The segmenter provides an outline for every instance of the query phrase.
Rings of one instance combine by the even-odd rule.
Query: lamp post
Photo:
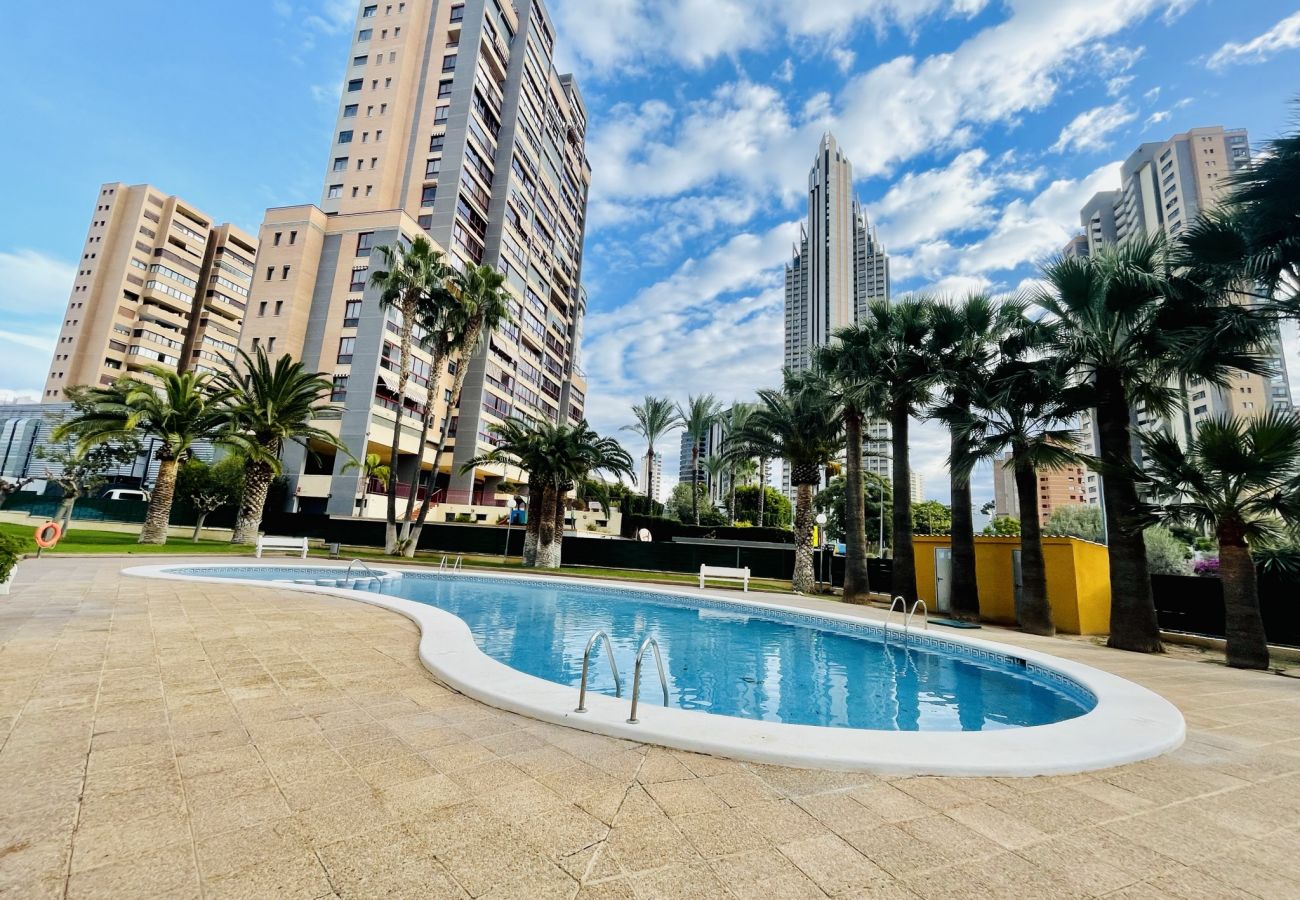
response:
[[[817,543],[814,548],[816,554],[816,583],[820,589],[822,581],[822,562],[825,556],[824,547],[825,542],[824,527],[828,519],[826,513],[818,513],[815,517],[815,521],[818,527]]]

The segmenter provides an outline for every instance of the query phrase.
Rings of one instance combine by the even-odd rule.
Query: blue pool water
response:
[[[1072,680],[1005,655],[986,653],[914,631],[906,647],[896,634],[887,645],[879,628],[695,597],[681,597],[562,581],[529,581],[501,578],[406,574],[397,579],[357,587],[436,606],[465,620],[483,653],[521,672],[576,688],[585,644],[594,630],[603,629],[611,636],[627,698],[637,646],[648,635],[657,638],[666,666],[672,706],[717,714],[796,724],[901,731],[981,731],[1047,724],[1083,715],[1096,704],[1090,693]],[[266,580],[335,579],[340,569],[269,566],[198,566],[172,569],[177,574]],[[602,647],[593,655],[589,688],[613,696],[614,685]],[[648,654],[640,693],[645,704],[663,701],[658,679]]]

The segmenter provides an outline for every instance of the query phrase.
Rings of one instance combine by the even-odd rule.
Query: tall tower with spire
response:
[[[854,192],[852,165],[831,133],[826,133],[822,138],[808,180],[808,215],[785,275],[785,368],[799,370],[808,368],[816,348],[827,344],[836,329],[853,324],[874,299],[890,299],[889,259]]]
[[[809,176],[808,215],[792,258],[785,270],[785,326],[784,367],[796,371],[809,368],[817,348],[829,343],[836,329],[852,324],[865,314],[871,301],[890,298],[889,258],[854,191],[852,165],[831,133],[826,133],[822,138]],[[865,470],[889,477],[889,425],[881,419],[866,423]]]

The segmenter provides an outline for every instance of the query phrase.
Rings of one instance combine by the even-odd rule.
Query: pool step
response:
[[[294,579],[292,583],[316,586],[338,587],[359,590],[373,590],[401,581],[401,573],[386,572],[382,574],[341,578]]]

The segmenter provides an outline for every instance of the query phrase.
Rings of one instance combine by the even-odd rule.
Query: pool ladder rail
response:
[[[888,644],[890,634],[889,625],[890,619],[896,608],[903,614],[903,626],[904,642],[906,642],[909,633],[911,620],[919,606],[922,610],[924,629],[928,631],[928,606],[923,599],[917,599],[909,609],[904,597],[900,595],[893,598],[885,619],[884,636],[884,642]]]
[[[664,666],[658,643],[653,637],[648,637],[642,643],[636,656],[634,671],[630,715],[626,722],[630,724],[638,724],[637,712],[639,701],[640,677],[646,650],[653,650],[665,707],[669,706],[669,693]],[[616,697],[621,697],[621,679],[615,661],[610,638],[604,630],[598,630],[591,635],[584,651],[581,674],[579,700],[575,712],[584,713],[588,712],[585,702],[591,655],[598,640],[603,638],[607,657],[615,681]]]
[[[380,580],[381,576],[367,565],[366,563],[359,558],[355,558],[349,564],[345,571],[345,575],[343,580],[345,586],[351,579],[351,575],[353,568],[358,566],[368,574],[370,578]]]
[[[455,573],[461,570],[463,559],[463,555],[458,554],[449,568],[448,563],[449,558],[447,554],[443,556],[439,565],[438,571]]]

